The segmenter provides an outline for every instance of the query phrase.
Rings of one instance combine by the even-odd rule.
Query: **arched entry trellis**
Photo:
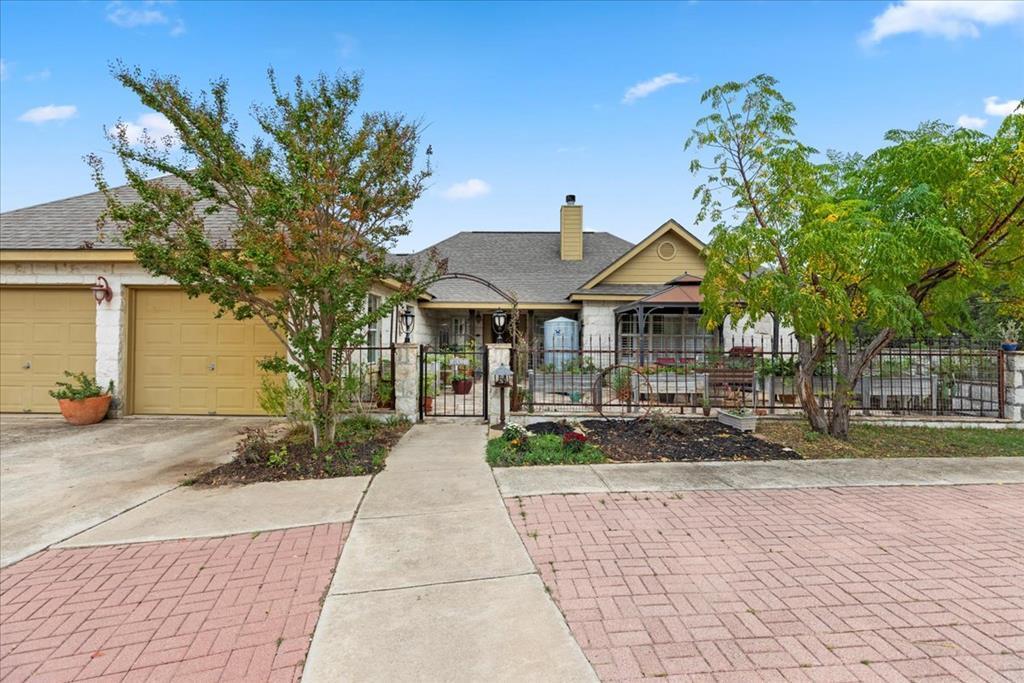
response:
[[[454,352],[449,349],[437,349],[425,344],[420,351],[420,418],[431,416],[458,417],[487,417],[488,406],[489,361],[487,348]],[[470,273],[448,272],[431,279],[430,285],[447,280],[465,280],[485,287],[499,296],[509,305],[508,332],[514,346],[518,335],[518,300],[514,293],[508,292],[490,281]],[[449,382],[449,377],[438,368],[455,367],[459,372],[454,373],[453,378],[465,377],[466,363],[478,370],[482,366],[481,381],[474,382],[470,372],[467,387],[465,379]]]
[[[515,345],[518,322],[518,300],[514,293],[507,292],[493,283],[486,279],[472,274],[459,272],[453,272],[449,273],[445,273],[431,280],[430,284],[434,284],[442,281],[456,279],[467,280],[486,287],[500,296],[508,302],[510,306],[509,318],[510,322],[510,337]]]

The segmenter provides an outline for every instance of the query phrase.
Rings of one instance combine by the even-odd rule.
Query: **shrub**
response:
[[[286,416],[291,422],[312,422],[312,412],[309,408],[308,395],[304,389],[287,378],[281,378],[277,375],[264,375],[261,380],[261,386],[257,394],[257,400],[262,410],[269,415],[275,415]]]
[[[85,372],[73,373],[69,371],[64,371],[64,376],[72,379],[72,382],[56,381],[57,389],[49,391],[49,395],[55,399],[62,400],[82,400],[106,395],[113,393],[113,381],[111,381],[106,389],[97,384],[95,377],[89,376]]]
[[[583,444],[579,450],[568,450],[563,445],[562,437],[552,434],[529,436],[524,445],[516,446],[513,442],[518,440],[507,441],[502,438],[492,439],[487,445],[487,462],[494,467],[520,466],[580,464],[600,463],[606,461],[602,451],[590,443]]]
[[[578,453],[587,445],[587,436],[579,432],[574,431],[565,433],[562,438],[562,444],[564,449],[571,452]]]

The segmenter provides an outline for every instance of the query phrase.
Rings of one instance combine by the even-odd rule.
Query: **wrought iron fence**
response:
[[[612,339],[589,339],[581,346],[517,349],[514,359],[516,377],[512,401],[513,411],[627,415],[653,410],[695,413],[739,405],[770,414],[801,411],[796,384],[799,355],[795,339],[786,338],[774,349],[766,336],[741,336],[711,339],[703,335],[692,340],[675,340],[678,346],[653,345],[641,353],[620,347]],[[870,362],[851,391],[851,407],[861,413],[886,415],[917,414],[998,417],[1003,416],[1002,352],[990,343],[956,339],[923,339],[894,342]],[[835,349],[829,349],[813,375],[812,388],[824,408],[830,407],[837,371]]]
[[[369,410],[393,410],[395,405],[395,392],[394,369],[395,351],[394,346],[381,346],[361,346],[335,350],[334,357],[336,375],[342,386],[342,395],[346,405],[342,408],[353,412],[365,412]]]

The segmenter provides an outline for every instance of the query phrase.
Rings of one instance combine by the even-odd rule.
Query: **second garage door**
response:
[[[259,319],[237,321],[229,315],[215,319],[216,308],[204,297],[189,299],[182,291],[174,289],[144,289],[134,292],[133,303],[134,320],[132,412],[140,414],[204,414],[243,415],[261,414],[257,396],[264,373],[258,367],[259,360],[274,355],[284,355],[284,347]]]

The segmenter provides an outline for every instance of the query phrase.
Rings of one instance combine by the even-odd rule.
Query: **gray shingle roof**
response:
[[[560,258],[560,237],[557,229],[544,232],[514,231],[470,231],[457,233],[431,247],[448,260],[448,271],[469,273],[488,280],[500,288],[515,295],[519,301],[535,303],[566,303],[569,295],[632,247],[631,243],[607,232],[584,232],[583,260],[563,262]],[[0,250],[74,250],[90,248],[98,250],[122,249],[115,230],[107,230],[101,235],[96,223],[106,206],[102,193],[95,192],[0,213]],[[464,280],[445,280],[435,284],[430,290],[438,301],[502,303],[503,299],[486,287]],[[207,227],[212,240],[226,242],[235,217],[230,212],[224,212],[206,217]],[[123,186],[113,189],[122,201],[130,202],[138,195],[129,187]],[[179,184],[178,180],[168,176],[154,181]],[[421,253],[394,258],[416,258]]]
[[[584,232],[583,260],[577,261],[562,261],[560,257],[560,235],[556,229],[548,232],[505,231],[473,231],[461,232],[432,246],[441,258],[448,258],[448,273],[469,273],[488,280],[500,288],[515,295],[519,301],[534,303],[566,303],[568,296],[599,271],[631,248],[631,243],[607,232]],[[469,281],[455,279],[438,282],[429,289],[437,301],[460,302],[488,302],[501,303],[504,299],[486,287]]]
[[[585,289],[579,288],[573,291],[573,294],[597,294],[620,295],[631,295],[645,296],[665,287],[662,285],[639,284],[599,284],[589,289]]]
[[[101,235],[96,223],[106,207],[106,200],[99,191],[0,213],[0,250],[70,250],[90,248],[99,249],[123,249],[115,230],[107,230]],[[212,241],[226,241],[235,218],[229,211],[207,216],[206,224]],[[120,200],[130,202],[137,199],[137,194],[128,186],[121,186],[113,189]],[[175,186],[184,186],[181,181],[171,176],[164,176],[153,181]]]

